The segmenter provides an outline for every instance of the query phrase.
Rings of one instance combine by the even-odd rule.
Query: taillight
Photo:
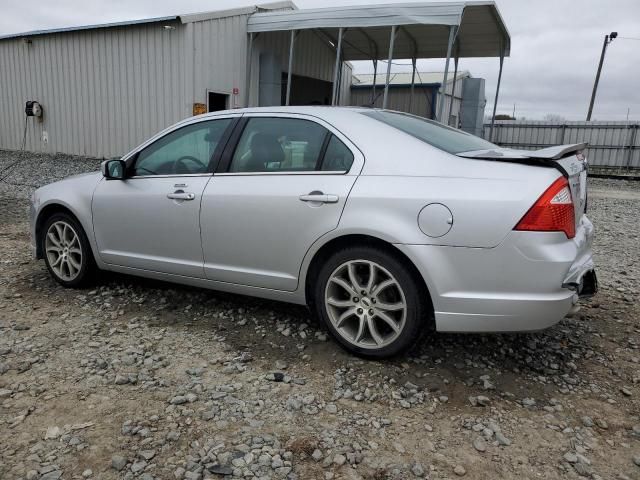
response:
[[[568,182],[563,176],[554,182],[542,195],[524,216],[516,226],[514,230],[537,231],[563,231],[569,239],[575,237],[575,218],[574,207]]]

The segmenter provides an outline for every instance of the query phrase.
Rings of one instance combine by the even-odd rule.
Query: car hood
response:
[[[85,177],[97,177],[102,175],[100,171],[95,171],[91,172],[88,172],[72,175],[58,181],[60,182],[68,180],[79,179]]]
[[[95,180],[96,180],[102,177],[101,172],[97,171],[71,175],[53,182],[45,185],[40,188],[43,189],[49,187],[54,187],[64,185],[70,183],[79,183],[87,182],[87,185],[95,185]]]
[[[91,194],[97,184],[102,178],[101,172],[97,171],[72,175],[45,185],[37,189],[34,193],[33,198],[36,204],[64,198],[72,192],[77,193],[83,192]]]

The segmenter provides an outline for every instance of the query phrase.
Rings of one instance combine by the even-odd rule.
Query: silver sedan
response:
[[[469,332],[531,331],[551,326],[575,309],[579,297],[595,294],[597,285],[591,253],[593,227],[586,215],[586,164],[581,145],[566,145],[532,152],[503,149],[484,140],[422,118],[391,111],[358,108],[278,107],[227,111],[190,118],[169,127],[118,160],[104,161],[100,172],[71,177],[38,189],[32,197],[31,218],[32,247],[36,258],[43,258],[51,275],[63,286],[80,287],[95,279],[97,271],[108,270],[190,285],[307,305],[342,345],[356,354],[372,357],[390,356],[407,349],[426,331]]]

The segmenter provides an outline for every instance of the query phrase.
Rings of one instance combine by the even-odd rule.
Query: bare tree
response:
[[[563,116],[556,114],[549,113],[551,114],[546,114],[543,118],[544,121],[552,123],[562,123],[566,121],[566,120]]]

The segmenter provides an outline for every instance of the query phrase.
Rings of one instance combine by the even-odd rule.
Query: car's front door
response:
[[[92,208],[95,234],[100,257],[106,264],[192,277],[204,278],[199,218],[202,193],[211,177],[215,162],[220,154],[234,118],[223,118],[192,123],[172,131],[154,141],[127,160],[127,178],[123,180],[102,180],[94,193]]]
[[[341,134],[319,120],[300,116],[262,114],[243,117],[225,151],[217,171],[205,189],[202,201],[201,220],[205,275],[212,280],[258,287],[291,291],[296,290],[301,264],[307,251],[318,238],[336,228],[349,193],[362,167],[363,157],[355,147]]]

